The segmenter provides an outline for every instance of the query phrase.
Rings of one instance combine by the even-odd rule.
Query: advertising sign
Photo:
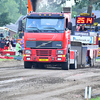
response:
[[[79,16],[77,17],[76,18],[76,24],[93,24],[93,17],[88,17],[90,16],[86,17],[88,16]]]
[[[90,32],[90,34],[89,32],[90,36],[97,36],[97,32]]]
[[[75,30],[74,35],[81,36],[89,36],[89,32],[80,32],[76,31]]]
[[[84,43],[93,44],[94,42],[94,38],[91,36],[77,36],[71,35],[71,41],[75,41]]]

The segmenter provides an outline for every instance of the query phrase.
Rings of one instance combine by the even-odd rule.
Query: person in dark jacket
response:
[[[10,41],[8,36],[7,35],[5,42],[5,46],[8,47],[9,47],[9,43]]]
[[[88,63],[91,67],[91,58],[92,57],[88,56]]]
[[[11,36],[10,40],[12,47],[15,47],[15,45],[12,37]]]
[[[87,27],[86,29],[84,24],[80,27],[79,31],[87,31]]]
[[[23,31],[19,34],[19,38],[22,38],[24,36],[24,32]]]

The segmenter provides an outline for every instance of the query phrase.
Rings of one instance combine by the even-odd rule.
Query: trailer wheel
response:
[[[70,69],[77,69],[78,67],[77,62],[77,58],[74,63],[75,64],[70,64]]]
[[[66,56],[67,61],[62,63],[62,69],[65,70],[69,70],[70,66],[70,64],[69,53],[67,57]]]
[[[24,68],[29,69],[32,67],[32,62],[30,62],[24,61]]]
[[[89,63],[90,67],[94,67],[94,59],[95,58],[91,59],[91,63],[90,64]]]
[[[96,59],[95,57],[93,60],[93,65],[95,68],[95,63]]]

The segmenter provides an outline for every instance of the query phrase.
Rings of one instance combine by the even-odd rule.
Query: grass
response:
[[[0,59],[0,61],[12,61],[14,59]]]
[[[96,59],[96,61],[100,61],[100,59]]]
[[[100,61],[100,58],[97,58],[96,61]]]
[[[0,61],[11,61],[16,59],[4,59],[0,58]],[[14,55],[10,55],[7,57],[15,57],[13,58],[18,57],[22,57],[23,59],[23,56],[18,56]],[[5,54],[4,56],[6,56]]]
[[[93,98],[90,100],[100,100],[100,97],[96,97],[98,98]]]

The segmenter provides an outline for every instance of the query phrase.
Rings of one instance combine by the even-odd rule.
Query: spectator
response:
[[[0,48],[3,49],[4,49],[5,43],[5,41],[4,40],[0,40]]]
[[[23,35],[21,42],[21,48],[23,51],[24,47],[24,37]]]
[[[12,36],[10,39],[10,45],[9,45],[11,49],[12,47],[12,50],[15,50],[15,46]]]
[[[3,38],[4,43],[5,42],[5,38]]]
[[[92,57],[88,56],[88,63],[90,66],[91,68],[91,58]]]
[[[79,31],[87,31],[87,27],[86,29],[84,24],[80,27]]]
[[[24,32],[23,31],[19,34],[19,38],[23,38],[21,37],[24,36]]]
[[[21,49],[20,41],[18,39],[16,46],[17,53],[18,52],[22,54],[23,52]]]
[[[10,40],[12,47],[15,47],[15,45],[12,37],[11,36]]]
[[[77,30],[78,32],[80,29],[80,25],[78,25]]]
[[[4,37],[3,33],[1,33],[0,36],[2,39]]]
[[[11,42],[10,40],[8,50],[13,50],[13,48]]]
[[[10,40],[9,41],[9,37],[7,35],[5,42],[5,49],[8,49]]]
[[[98,30],[98,26],[96,24],[95,28],[95,32],[99,31]]]

